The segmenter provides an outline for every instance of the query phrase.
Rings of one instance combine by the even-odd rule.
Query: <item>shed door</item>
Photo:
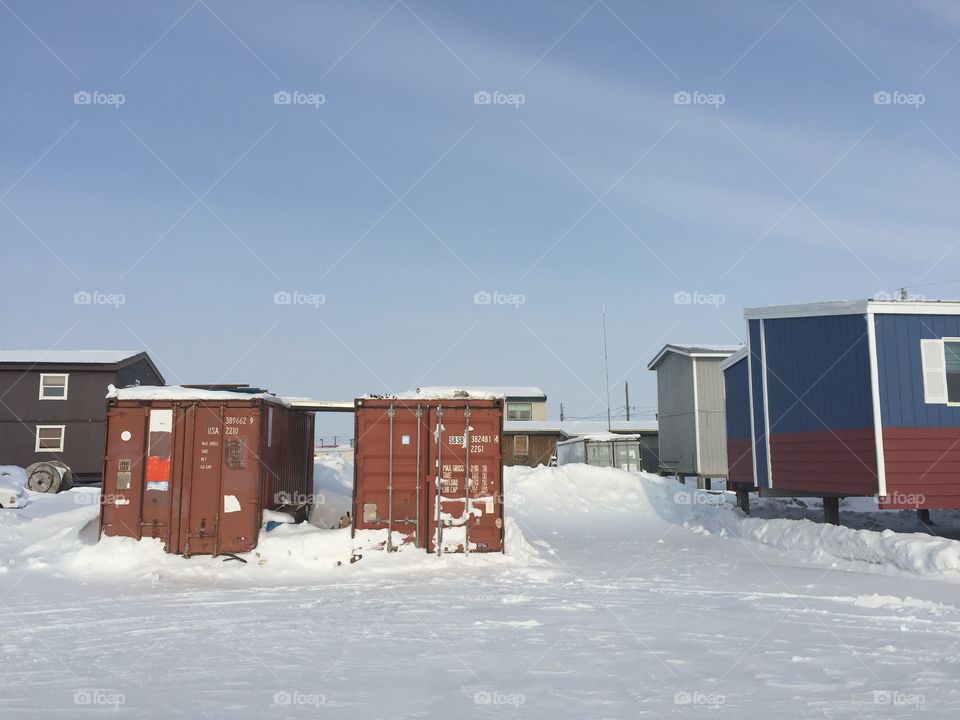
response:
[[[471,410],[464,405],[430,409],[431,446],[429,471],[433,476],[428,485],[428,509],[429,519],[428,550],[435,553],[439,545],[443,552],[462,552],[467,547],[472,551],[501,551],[503,546],[503,538],[500,427],[501,412],[484,408]],[[466,481],[469,464],[469,485]]]

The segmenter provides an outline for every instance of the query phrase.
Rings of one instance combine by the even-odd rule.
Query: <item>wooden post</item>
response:
[[[749,490],[745,488],[738,488],[736,492],[737,498],[737,505],[746,515],[750,515],[750,497]]]
[[[839,501],[839,497],[826,497],[822,498],[825,522],[834,525],[840,525]]]

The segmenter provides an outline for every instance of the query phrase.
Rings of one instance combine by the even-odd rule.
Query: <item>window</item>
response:
[[[946,383],[947,399],[948,403],[960,403],[960,341],[944,341],[944,350]]]
[[[526,402],[512,402],[507,405],[508,420],[532,420],[532,403]]]
[[[62,452],[64,448],[64,442],[65,426],[61,425],[38,425],[36,428],[36,452]]]
[[[68,388],[68,374],[49,374],[41,373],[40,378],[40,388],[39,399],[44,400],[66,400]]]
[[[924,402],[928,404],[960,404],[960,338],[937,339],[921,340],[921,355],[924,395]]]
[[[527,456],[529,452],[529,436],[525,435],[516,435],[514,438],[514,456]]]

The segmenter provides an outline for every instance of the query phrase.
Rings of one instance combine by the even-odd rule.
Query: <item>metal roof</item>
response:
[[[720,363],[721,370],[725,370],[747,357],[748,351],[747,346],[742,346],[738,351],[731,355]]]
[[[724,358],[728,357],[741,348],[742,344],[732,345],[719,345],[697,344],[686,345],[676,344],[666,344],[647,365],[648,369],[653,370],[663,357],[670,353],[683,355],[690,357],[703,357]]]
[[[793,317],[807,317],[874,313],[881,314],[919,314],[942,315],[960,315],[960,301],[924,300],[866,300],[816,302],[799,304],[755,307],[744,309],[745,319],[769,319]]]
[[[0,363],[64,364],[116,364],[140,354],[144,351],[98,350],[0,350]]]

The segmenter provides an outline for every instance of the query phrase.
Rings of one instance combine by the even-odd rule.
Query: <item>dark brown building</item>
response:
[[[107,386],[164,385],[164,378],[146,353],[133,351],[22,351],[0,350],[0,465],[17,465],[23,467],[42,460],[60,460],[70,467],[79,482],[96,482],[102,473],[105,435]]]

